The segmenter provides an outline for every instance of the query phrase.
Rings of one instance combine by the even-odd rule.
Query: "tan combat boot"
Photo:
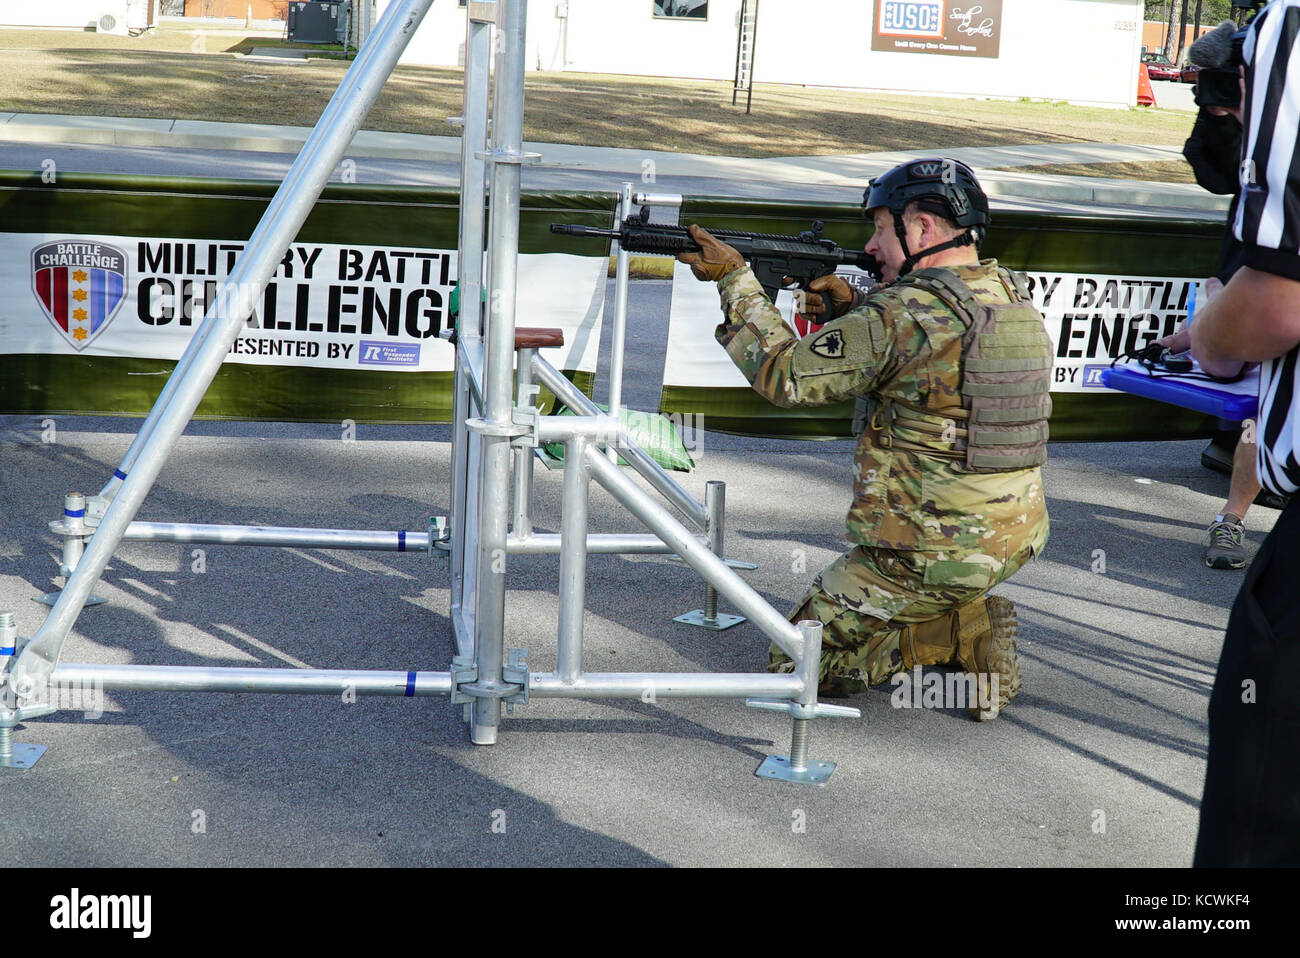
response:
[[[980,615],[971,625],[981,627],[986,614],[988,623],[974,635],[963,627],[958,658],[964,668],[974,674],[979,703],[989,702],[990,707],[984,710],[978,703],[968,708],[972,717],[980,721],[988,721],[996,718],[1000,712],[1018,693],[1021,682],[1015,646],[1017,631],[1017,621],[1013,603],[1002,596],[989,596],[983,602],[985,615]],[[991,679],[996,675],[996,685]]]

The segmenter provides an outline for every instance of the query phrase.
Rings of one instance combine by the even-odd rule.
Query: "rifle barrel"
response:
[[[619,241],[630,252],[674,255],[679,252],[699,251],[700,247],[690,238],[687,227],[658,224],[641,231],[629,222],[625,222],[620,229],[607,229],[567,224],[550,224],[550,232],[556,234],[583,237],[605,238]],[[839,262],[871,272],[878,264],[863,251],[854,251],[839,247],[827,240],[809,244],[800,237],[758,233],[733,233],[718,230],[714,235],[723,242],[750,241],[754,240],[789,243],[804,243],[812,250],[820,246],[822,253],[839,253],[835,257]]]
[[[552,223],[549,231],[554,234],[589,237],[618,238],[619,231],[575,225]]]

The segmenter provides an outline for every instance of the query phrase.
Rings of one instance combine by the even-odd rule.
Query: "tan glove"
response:
[[[677,260],[689,265],[696,278],[702,281],[717,281],[734,270],[745,266],[744,260],[734,248],[718,240],[702,228],[692,224],[689,228],[690,237],[701,246],[701,251],[693,253],[678,253]]]
[[[857,301],[856,290],[841,277],[831,274],[813,280],[809,284],[803,298],[803,305],[798,312],[805,316],[823,316],[823,323],[839,317],[853,309]],[[831,307],[828,313],[826,307],[827,299]]]

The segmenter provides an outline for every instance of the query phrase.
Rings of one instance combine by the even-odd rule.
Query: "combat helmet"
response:
[[[909,160],[872,179],[864,192],[863,209],[865,216],[878,207],[888,208],[893,215],[894,227],[905,257],[902,273],[910,272],[919,258],[939,251],[963,245],[977,245],[983,238],[991,221],[988,200],[974,173],[967,165],[953,159],[933,157]],[[944,216],[967,231],[954,239],[915,253],[909,252],[902,219],[906,205],[915,201],[921,209]]]

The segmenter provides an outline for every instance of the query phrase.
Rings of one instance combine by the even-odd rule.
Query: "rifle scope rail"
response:
[[[604,238],[621,241],[630,252],[672,255],[682,252],[700,251],[701,247],[690,238],[688,227],[668,224],[645,224],[639,220],[629,219],[624,222],[621,229],[609,229],[554,223],[550,225],[550,233],[570,236]],[[791,244],[784,251],[795,253],[807,252],[807,247],[816,246],[828,252],[841,251],[843,263],[869,270],[875,266],[875,260],[863,252],[841,248],[832,240],[821,236],[817,223],[813,229],[797,236],[728,230],[709,231],[721,241],[726,242],[730,239],[745,241],[760,241],[766,244]],[[772,253],[780,248],[773,245],[766,248]]]

